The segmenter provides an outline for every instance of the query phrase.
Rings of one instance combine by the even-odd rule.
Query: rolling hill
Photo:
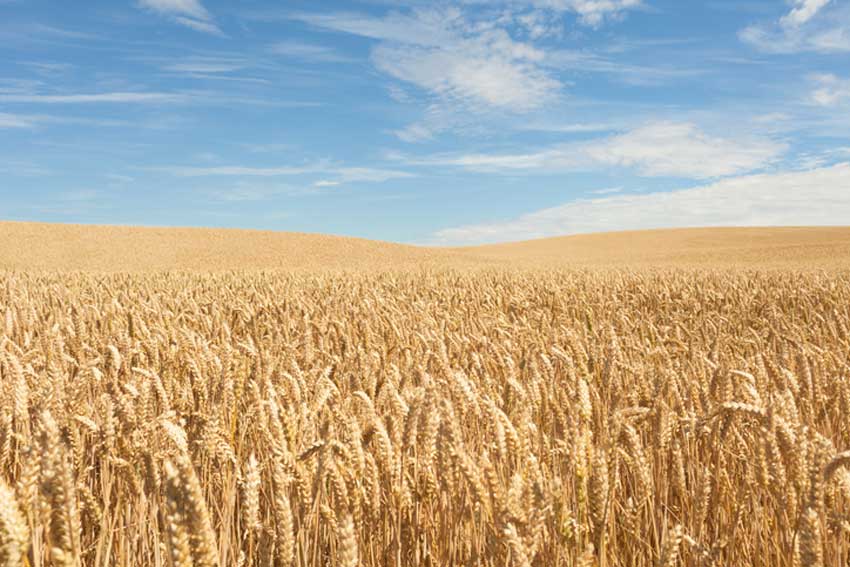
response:
[[[242,270],[318,270],[401,269],[423,267],[531,267],[535,268],[578,267],[751,267],[850,268],[850,228],[705,228],[603,233],[568,236],[505,244],[457,248],[427,248],[338,236],[247,230],[183,228],[153,228],[9,222],[0,222],[0,270],[27,270],[122,272],[170,270],[205,271]]]

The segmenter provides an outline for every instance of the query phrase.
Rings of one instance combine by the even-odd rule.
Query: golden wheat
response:
[[[850,273],[665,270],[615,271],[442,269],[346,273],[99,274],[2,273],[0,302],[0,565],[104,565],[361,565],[610,566],[737,565],[847,565],[850,549]]]

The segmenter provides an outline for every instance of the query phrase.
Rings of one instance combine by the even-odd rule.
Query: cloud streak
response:
[[[0,129],[26,129],[35,128],[37,125],[36,121],[30,117],[5,113],[0,113]]]
[[[270,53],[284,58],[317,63],[342,63],[354,61],[353,58],[343,55],[334,49],[328,46],[291,40],[275,42],[267,49]]]
[[[53,95],[37,94],[0,94],[0,102],[11,103],[44,104],[83,104],[106,103],[143,104],[171,103],[186,102],[186,95],[175,93],[149,92],[108,92],[110,93]]]
[[[333,176],[335,179],[323,181],[327,187],[330,181],[337,184],[363,182],[374,182],[378,183],[396,179],[412,178],[416,175],[407,171],[362,167],[337,167],[324,164],[314,164],[305,166],[259,167],[239,166],[177,167],[173,166],[148,168],[153,171],[168,173],[178,177],[241,177],[245,178],[256,177],[275,177],[296,176],[312,174],[321,174],[325,176]]]
[[[785,144],[768,139],[736,140],[707,135],[692,123],[658,122],[648,124],[621,134],[579,143],[563,144],[531,152],[510,154],[470,154],[451,156],[441,156],[407,161],[415,165],[439,165],[459,167],[474,171],[496,173],[514,172],[519,173],[545,173],[622,168],[632,169],[644,177],[674,177],[694,179],[708,179],[750,172],[767,166],[788,149]]]
[[[850,163],[841,163],[830,167],[799,172],[753,175],[727,179],[709,185],[669,192],[661,192],[639,195],[619,195],[603,198],[578,200],[555,207],[540,210],[501,222],[474,224],[441,230],[432,235],[430,243],[442,245],[466,245],[523,240],[553,236],[605,231],[708,226],[759,226],[846,225],[850,214]]]
[[[217,35],[223,35],[221,29],[215,24],[211,15],[199,0],[138,0],[138,4],[143,8],[167,17],[176,23],[201,32]]]

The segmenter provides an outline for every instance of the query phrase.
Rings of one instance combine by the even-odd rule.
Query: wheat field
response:
[[[266,233],[0,224],[0,566],[443,566],[843,566],[850,559],[850,229],[769,229],[680,231],[591,236],[471,249],[431,249]]]

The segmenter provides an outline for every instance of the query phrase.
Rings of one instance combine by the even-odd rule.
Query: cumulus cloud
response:
[[[547,172],[607,169],[614,167],[630,168],[645,177],[677,177],[695,179],[706,179],[746,173],[765,167],[786,151],[786,144],[767,139],[730,139],[708,135],[692,123],[657,122],[633,129],[625,133],[585,142],[565,144],[529,152],[509,154],[471,154],[452,156],[438,156],[421,160],[407,160],[420,165],[445,165],[486,172]]]
[[[438,231],[432,236],[431,243],[443,245],[466,245],[513,241],[561,235],[617,230],[635,230],[657,228],[678,228],[704,226],[745,226],[844,225],[850,217],[850,163],[841,163],[830,167],[798,172],[744,176],[722,180],[712,184],[683,190],[635,195],[623,194],[604,198],[576,200],[559,206],[528,213],[507,221],[467,225]]]
[[[138,0],[138,4],[142,7],[165,16],[177,23],[198,31],[219,35],[223,33],[215,23],[211,15],[199,0]]]

